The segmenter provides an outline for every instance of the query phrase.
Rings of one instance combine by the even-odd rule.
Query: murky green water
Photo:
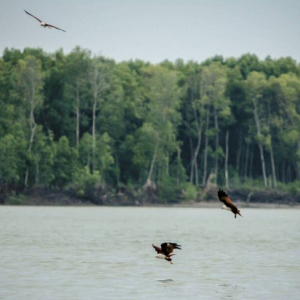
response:
[[[235,219],[231,213],[220,209],[178,208],[117,208],[95,207],[0,207],[0,299],[130,299],[225,299],[300,299],[300,210],[266,209],[242,209],[243,217]],[[151,244],[159,244],[166,241],[176,242],[182,245],[182,251],[177,250],[173,265],[163,260],[156,259]]]

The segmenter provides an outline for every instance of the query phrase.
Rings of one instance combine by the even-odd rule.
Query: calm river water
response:
[[[300,209],[242,209],[243,218],[234,219],[233,214],[220,209],[180,208],[129,208],[97,207],[17,207],[1,206],[0,214],[0,299],[42,300],[53,299],[129,299],[179,299],[183,300],[194,299],[300,299]],[[182,245],[182,250],[177,250],[173,266],[164,260],[156,259],[151,244],[159,244],[166,241],[176,242]]]

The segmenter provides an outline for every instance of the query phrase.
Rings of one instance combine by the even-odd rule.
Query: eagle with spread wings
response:
[[[176,255],[173,252],[174,249],[180,249],[181,251],[181,246],[176,243],[167,242],[161,244],[161,247],[156,246],[152,244],[153,247],[157,253],[156,257],[159,258],[164,259],[168,261],[172,264],[173,264],[171,256]]]
[[[40,22],[40,26],[44,27],[44,28],[48,27],[49,28],[53,28],[66,32],[66,31],[53,25],[47,24],[49,23],[46,23],[33,15],[25,10],[24,9],[25,13],[26,13]]]

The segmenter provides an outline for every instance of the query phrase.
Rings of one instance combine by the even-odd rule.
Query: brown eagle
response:
[[[164,259],[168,261],[172,264],[173,264],[171,257],[172,256],[176,254],[172,252],[175,249],[180,249],[181,251],[181,246],[176,243],[167,242],[169,243],[165,243],[161,244],[161,247],[156,246],[152,244],[153,247],[157,253],[156,258]]]
[[[40,26],[43,26],[45,29],[46,27],[51,28],[51,27],[65,32],[66,32],[66,31],[57,27],[53,25],[51,25],[47,23],[44,22],[38,18],[31,14],[25,10],[24,10],[26,13],[40,22]]]
[[[233,204],[231,200],[228,196],[223,190],[219,189],[218,194],[218,199],[226,205],[222,206],[222,209],[225,209],[232,212],[235,216],[236,219],[237,214],[241,216],[242,217],[241,213],[240,215],[240,210]]]

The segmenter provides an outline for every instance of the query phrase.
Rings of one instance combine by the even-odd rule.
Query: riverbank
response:
[[[150,194],[142,190],[138,191],[126,189],[115,191],[106,190],[99,194],[91,193],[91,197],[83,197],[77,194],[73,190],[55,191],[46,189],[38,188],[16,195],[2,196],[0,199],[0,204],[5,205],[20,205],[43,206],[94,206],[98,205],[103,206],[140,206],[159,207],[170,206],[168,207],[216,208],[220,208],[220,203],[217,197],[217,187],[212,188],[201,191],[197,200],[185,200],[178,198],[168,202],[163,201],[159,201],[157,196],[152,191]],[[275,190],[263,190],[251,191],[240,189],[232,189],[227,191],[232,200],[238,207],[243,208],[300,208],[300,195],[295,195],[286,192]]]
[[[284,203],[265,203],[261,202],[253,203],[249,203],[239,201],[234,203],[241,209],[246,208],[251,208],[256,209],[254,208],[267,209],[300,209],[300,203],[282,204]],[[218,201],[213,201],[209,202],[205,201],[200,201],[202,202],[193,202],[171,205],[169,206],[176,207],[180,207],[185,208],[183,207],[192,208],[220,208],[220,202]]]

